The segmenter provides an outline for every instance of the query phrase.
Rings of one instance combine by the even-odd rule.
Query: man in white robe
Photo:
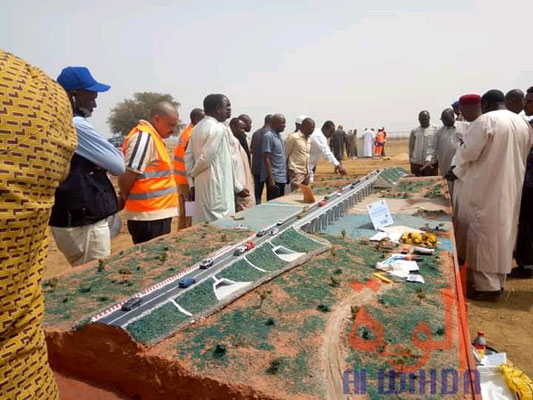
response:
[[[240,118],[233,118],[230,122],[229,140],[235,181],[236,193],[239,193],[242,189],[246,189],[249,194],[254,193],[254,183],[247,154],[245,150],[238,139],[240,137],[245,133],[245,122]],[[235,207],[237,212],[255,206],[255,199],[253,195],[243,196],[239,196],[235,193]]]
[[[523,118],[505,109],[503,92],[491,90],[482,97],[482,108],[484,113],[471,124],[464,138],[464,144],[457,150],[456,165],[452,175],[463,184],[456,187],[459,210],[456,216],[455,231],[459,258],[467,262],[469,283],[468,298],[476,300],[496,300],[500,295],[505,283],[506,274],[511,270],[513,251],[516,238],[520,199],[525,172],[526,159],[533,139],[533,131]]]
[[[370,129],[366,129],[363,135],[363,152],[362,156],[365,157],[373,157],[374,153],[374,137],[375,139],[374,132]]]
[[[460,146],[464,141],[470,123],[474,121],[480,116],[482,115],[481,110],[481,96],[477,94],[465,94],[460,97],[459,102],[459,109],[462,120],[456,120],[456,135],[459,142],[459,146],[456,150],[456,155],[452,158],[451,168],[455,168],[456,163],[457,153],[460,149]],[[446,171],[445,176],[448,180],[448,181],[453,183],[453,190],[451,198],[453,207],[454,219],[455,220],[459,211],[459,205],[457,202],[457,193],[461,191],[457,188],[463,184],[463,182],[459,180],[451,181],[448,178],[448,171]]]
[[[235,212],[234,194],[236,189],[234,179],[228,131],[223,123],[231,113],[231,104],[225,96],[217,94],[207,95],[204,101],[205,118],[198,123],[193,130],[185,155],[185,163],[190,187],[194,187],[195,205],[195,214],[193,218],[193,224],[220,219]]]
[[[525,279],[529,279],[533,278],[533,147],[529,153],[527,161],[524,183],[522,192],[521,207],[518,226],[517,242],[515,256],[517,267],[512,270],[508,277]],[[523,111],[520,113],[533,128],[533,86],[527,90],[523,104]]]
[[[317,129],[311,134],[310,139],[311,143],[310,150],[310,183],[314,182],[314,176],[318,162],[324,156],[335,168],[335,172],[345,176],[347,172],[341,164],[340,160],[337,160],[330,148],[328,144],[328,140],[333,134],[335,130],[335,124],[331,121],[327,120],[323,125],[321,129]]]

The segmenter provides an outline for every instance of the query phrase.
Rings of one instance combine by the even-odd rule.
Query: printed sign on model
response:
[[[372,222],[375,230],[379,230],[384,227],[394,224],[389,208],[385,200],[381,200],[367,205],[368,212]]]

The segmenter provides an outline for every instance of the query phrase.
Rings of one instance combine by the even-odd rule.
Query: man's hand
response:
[[[184,196],[185,201],[191,202],[195,201],[195,189],[194,187],[190,187],[189,192],[186,194]]]
[[[423,170],[427,168],[431,167],[432,164],[431,161],[426,161],[420,169],[421,170]]]
[[[271,176],[267,181],[267,185],[268,189],[271,189],[272,190],[276,185],[275,181]]]
[[[341,175],[346,175],[347,173],[347,172],[343,166],[339,164],[339,165],[335,167],[335,172],[340,174]]]
[[[446,172],[444,176],[447,180],[452,181],[454,181],[458,179],[458,177],[454,174],[453,169],[456,167],[452,167],[451,169]]]
[[[250,196],[250,194],[247,188],[244,188],[241,192],[237,193],[237,197],[241,197],[242,198]]]

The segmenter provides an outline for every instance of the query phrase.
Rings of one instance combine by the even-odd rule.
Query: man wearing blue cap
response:
[[[110,86],[97,82],[86,67],[65,67],[56,80],[66,91],[74,113],[73,124],[77,132],[78,146],[71,161],[70,173],[66,179],[56,190],[55,201],[49,223],[58,247],[72,266],[81,265],[93,260],[105,257],[110,254],[110,236],[107,218],[118,212],[119,206],[116,193],[107,175],[108,172],[117,176],[123,173],[125,169],[122,152],[100,136],[87,119],[96,107],[97,93],[109,91]]]
[[[453,111],[455,115],[455,120],[458,121],[464,121],[464,119],[461,113],[459,99],[451,104]]]

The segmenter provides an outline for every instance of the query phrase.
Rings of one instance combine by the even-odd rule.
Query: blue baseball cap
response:
[[[92,76],[88,68],[84,67],[74,67],[70,66],[64,68],[58,77],[57,82],[68,92],[72,90],[82,89],[84,90],[96,92],[105,92],[109,90],[111,86],[97,82]]]

